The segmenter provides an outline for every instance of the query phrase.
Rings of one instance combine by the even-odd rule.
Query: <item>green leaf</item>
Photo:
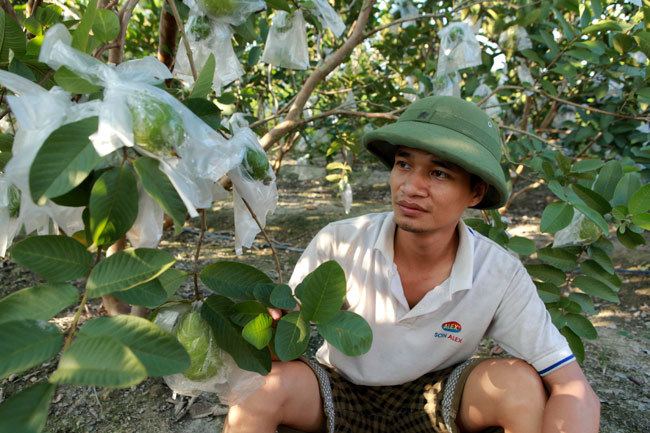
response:
[[[285,362],[296,359],[304,353],[308,345],[310,334],[310,327],[308,322],[300,312],[295,311],[283,316],[277,324],[276,333],[274,340],[274,344],[275,352],[279,359]]]
[[[120,27],[119,19],[116,13],[107,9],[98,9],[92,26],[92,30],[95,37],[96,37],[102,42],[106,43],[115,39],[119,35]]]
[[[53,235],[45,235],[26,238],[12,247],[12,259],[21,265],[40,275],[45,279],[54,282],[66,282],[87,275],[90,271],[93,261],[93,257],[82,244],[72,238]]]
[[[624,174],[616,186],[613,196],[612,205],[628,205],[629,202],[634,193],[641,187],[639,172],[630,172],[625,174]]]
[[[543,232],[550,233],[554,233],[568,226],[572,219],[574,212],[573,207],[563,202],[553,202],[544,209],[541,220],[540,229]]]
[[[578,314],[570,313],[566,315],[567,326],[577,335],[581,338],[592,340],[597,339],[598,335],[596,330],[589,320],[583,316]]]
[[[640,245],[644,245],[646,243],[645,238],[641,235],[630,230],[625,230],[625,232],[622,232],[620,227],[616,233],[618,239],[621,244],[627,248],[634,249]]]
[[[537,289],[537,293],[544,303],[550,303],[557,302],[560,298],[561,292],[559,288],[555,285],[550,283],[538,282],[534,282]]]
[[[263,349],[268,345],[273,335],[273,331],[271,327],[273,320],[267,312],[259,315],[247,323],[242,332],[243,338],[258,349]]]
[[[536,249],[535,243],[531,240],[527,238],[518,236],[514,236],[509,238],[507,244],[506,242],[506,247],[519,254],[525,255],[529,255],[535,253]]]
[[[262,47],[258,46],[253,46],[250,50],[248,54],[247,63],[248,66],[251,67],[255,66],[257,64],[262,53]]]
[[[212,102],[205,99],[193,98],[182,100],[183,104],[202,120],[211,127],[216,130],[219,128],[221,120],[221,112],[217,106]]]
[[[8,63],[10,56],[10,52],[13,52],[14,57],[21,58],[26,54],[26,37],[20,25],[9,15],[4,10],[0,12],[0,63]]]
[[[597,312],[594,307],[594,303],[590,296],[586,294],[574,292],[569,294],[569,299],[575,302],[581,306],[582,311],[588,314],[594,315],[598,313]]]
[[[80,330],[80,337],[95,337],[108,336],[114,338],[130,349],[144,366],[149,376],[165,376],[182,372],[190,367],[190,357],[176,338],[144,318],[127,315],[119,315],[114,317],[100,317],[89,320]]]
[[[549,188],[560,200],[565,201],[567,200],[566,192],[564,191],[564,187],[556,180],[552,180],[548,182],[548,186]]]
[[[616,33],[613,38],[613,45],[615,49],[619,54],[623,55],[632,50],[637,45],[635,40],[633,37],[623,33]]]
[[[595,296],[606,300],[612,302],[618,303],[619,301],[618,297],[615,291],[611,289],[608,285],[594,278],[580,275],[573,279],[573,285],[589,295]]]
[[[46,283],[22,289],[9,295],[4,298],[0,299],[0,323],[21,319],[49,320],[62,310],[76,303],[79,297],[78,290],[73,286],[69,284],[59,283]]]
[[[610,273],[604,268],[594,260],[585,260],[580,266],[582,272],[586,275],[599,280],[609,286],[613,291],[618,291],[622,284],[620,278],[614,273]]]
[[[599,214],[604,215],[611,211],[612,207],[609,203],[603,196],[596,192],[590,189],[579,184],[572,184],[571,188],[575,193],[585,204],[599,213]]]
[[[103,173],[92,188],[89,202],[90,222],[90,228],[94,243],[99,246],[110,245],[116,242],[128,232],[137,218],[138,212],[138,192],[136,179],[130,168],[123,166],[117,166]]]
[[[318,331],[326,341],[348,356],[359,356],[369,351],[372,344],[372,330],[366,321],[359,315],[350,311],[343,310],[338,312],[336,316],[326,323],[322,323],[317,326]]]
[[[565,272],[553,266],[545,264],[529,264],[525,266],[527,272],[532,276],[530,277],[536,278],[544,282],[547,282],[558,286],[563,285],[566,279],[566,275]]]
[[[255,299],[262,303],[264,305],[269,308],[275,308],[270,299],[271,294],[277,285],[273,283],[265,284],[256,286],[253,291]]]
[[[282,284],[275,287],[270,296],[270,301],[274,307],[286,310],[293,310],[296,306],[296,302],[292,295],[292,291],[290,287],[286,284]]]
[[[135,160],[133,165],[141,181],[142,185],[145,190],[164,210],[174,221],[175,233],[177,235],[181,232],[186,218],[187,211],[186,207],[167,175],[159,169],[159,163],[156,159],[148,157],[140,157]]]
[[[642,214],[637,214],[632,216],[632,223],[646,230],[650,230],[650,215],[649,213],[646,213]]]
[[[646,56],[650,57],[650,32],[644,31],[640,31],[635,34],[634,38],[636,42],[641,50]]]
[[[302,307],[301,311],[306,321],[311,321],[317,324],[327,322],[337,314],[343,304],[346,292],[346,285],[345,274],[343,270],[337,262],[331,260],[322,264],[308,275],[301,283],[302,289],[300,294],[296,292],[302,303]]]
[[[214,292],[234,299],[243,300],[256,300],[253,291],[257,285],[273,283],[271,279],[261,271],[251,266],[242,263],[225,261],[221,261],[212,264],[204,268],[200,275],[201,280],[208,288]]]
[[[211,52],[200,72],[195,83],[191,92],[189,98],[204,98],[211,92],[215,68],[216,64],[214,56]]]
[[[26,433],[40,433],[45,426],[51,401],[55,391],[56,385],[43,381],[22,390],[14,394],[0,405],[0,432],[5,433],[11,433],[15,432]]]
[[[574,249],[570,247],[559,248],[545,247],[546,248],[539,249],[537,253],[539,259],[540,259],[567,272],[571,271],[576,268],[578,255]]]
[[[35,203],[44,204],[46,199],[59,196],[71,190],[83,181],[101,160],[89,138],[97,129],[98,117],[90,117],[79,121],[63,125],[50,134],[37,153],[32,164],[29,175],[29,183],[32,197]]]
[[[555,153],[555,159],[558,164],[558,165],[564,174],[568,174],[570,172],[571,168],[571,163],[570,159],[560,152],[556,152],[558,153]]]
[[[602,8],[601,0],[591,0],[591,4],[593,12],[594,18],[597,18],[601,16],[603,11]]]
[[[201,315],[210,325],[214,332],[215,338],[219,343],[220,347],[231,355],[239,367],[246,370],[257,372],[263,375],[269,374],[271,367],[271,356],[269,350],[258,350],[246,341],[241,334],[241,328],[234,326],[229,319],[234,303],[226,297],[217,295],[206,298],[201,309]]]
[[[57,84],[65,90],[74,94],[88,94],[96,92],[102,89],[102,87],[92,84],[64,66],[61,66],[54,75],[54,79]]]
[[[116,298],[130,305],[135,305],[144,306],[148,308],[154,308],[159,306],[167,300],[168,295],[158,278],[157,278],[127,290],[115,292],[113,294]]]
[[[610,20],[601,20],[600,22],[591,25],[583,29],[582,33],[586,35],[587,34],[599,32],[620,31],[622,30],[621,26],[617,22]]]
[[[521,51],[521,52],[524,56],[525,57],[535,62],[539,65],[545,68],[546,64],[546,63],[542,57],[535,51],[531,49],[526,49]]]
[[[291,9],[288,2],[285,0],[265,0],[267,5],[271,8],[277,10],[283,10],[287,12],[291,12]]]
[[[44,321],[31,319],[23,319],[4,322],[0,326],[0,380],[11,374],[21,372],[35,366],[56,355],[59,351],[63,343],[63,335],[55,325]]]
[[[79,336],[68,349],[63,352],[58,367],[50,377],[50,382],[57,384],[67,384],[108,387],[128,387],[139,383],[147,377],[147,371],[145,367],[131,349],[112,336],[100,335],[102,336]]]
[[[603,161],[599,159],[584,159],[574,163],[571,168],[571,172],[576,173],[584,173],[598,170],[604,165]]]
[[[618,183],[623,176],[623,171],[621,163],[617,160],[613,160],[608,162],[602,167],[592,189],[608,200],[612,199]]]
[[[176,293],[185,280],[187,279],[188,275],[187,273],[178,269],[170,268],[160,275],[157,279],[162,285],[168,297],[169,297]]]
[[[606,271],[610,274],[614,274],[615,270],[611,259],[605,250],[594,245],[590,245],[588,251],[588,255]]]
[[[584,345],[579,337],[568,327],[563,327],[565,328],[560,329],[560,333],[565,337],[578,363],[582,363],[584,361],[585,353]]]
[[[232,322],[240,326],[244,326],[259,315],[267,312],[267,308],[259,302],[255,301],[243,301],[245,302],[236,303],[234,306],[234,314],[229,318]]]
[[[650,184],[646,184],[640,188],[636,191],[632,195],[627,205],[630,213],[634,215],[648,212],[650,209]]]
[[[164,251],[153,249],[140,248],[120,251],[99,262],[90,273],[87,283],[88,296],[92,298],[118,291],[126,290],[151,280],[157,277],[173,265],[175,261],[174,257],[169,253]]]
[[[90,195],[94,184],[97,179],[105,170],[94,170],[83,182],[68,192],[60,196],[52,197],[51,201],[61,206],[72,207],[87,207],[90,199]]]
[[[89,0],[84,13],[79,23],[73,33],[71,46],[79,51],[86,52],[90,31],[93,25],[97,11],[97,0]]]

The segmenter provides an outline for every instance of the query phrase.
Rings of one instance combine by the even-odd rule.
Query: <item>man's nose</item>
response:
[[[423,196],[427,194],[428,177],[429,176],[419,170],[415,170],[407,174],[406,178],[403,184],[403,191],[409,195]]]

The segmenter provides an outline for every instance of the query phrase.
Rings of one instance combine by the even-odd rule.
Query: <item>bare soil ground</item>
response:
[[[634,251],[617,248],[614,259],[617,267],[630,271],[619,273],[623,283],[620,293],[621,303],[599,302],[596,307],[597,314],[589,317],[598,330],[599,338],[586,344],[586,358],[583,367],[602,404],[601,433],[650,432],[650,282],[647,272],[650,268],[650,247],[645,246]],[[52,433],[90,432],[113,433],[189,433],[220,432],[224,417],[211,415],[211,409],[219,401],[215,395],[203,394],[187,409],[187,398],[180,397],[172,398],[172,392],[160,378],[151,378],[129,389],[116,389],[60,386],[55,393],[45,431]],[[319,229],[329,222],[372,212],[388,210],[390,205],[386,174],[378,170],[360,174],[354,188],[355,200],[349,215],[345,214],[340,200],[332,186],[321,181],[323,174],[316,168],[299,180],[299,169],[287,165],[281,173],[279,184],[280,199],[278,209],[268,220],[267,229],[272,240],[287,247],[278,249],[283,279],[287,281],[300,252]],[[218,260],[237,260],[259,267],[276,281],[278,276],[269,249],[262,238],[252,249],[239,256],[234,255],[232,205],[225,202],[215,206],[208,218],[209,233],[203,246],[200,262],[203,266]],[[511,232],[533,238],[541,244],[549,240],[535,232],[544,205],[549,198],[548,193],[541,189],[521,198],[507,215],[512,221]],[[176,267],[189,271],[193,268],[192,259],[198,236],[189,230],[176,237],[167,232],[160,246],[176,255]],[[56,358],[21,375],[8,377],[0,382],[0,402],[29,385],[47,378],[56,367]],[[0,261],[0,297],[38,282],[38,278],[9,259]],[[100,303],[94,300],[82,315],[82,321],[105,313]],[[75,311],[68,309],[52,320],[63,329],[69,326]],[[180,295],[190,298],[193,289],[189,280],[180,288]],[[198,221],[187,222],[186,228],[197,229]],[[482,351],[495,351],[487,342]]]

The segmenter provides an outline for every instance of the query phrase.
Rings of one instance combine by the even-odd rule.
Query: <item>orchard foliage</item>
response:
[[[173,142],[199,130],[231,143],[238,131],[228,119],[242,112],[278,171],[286,154],[296,157],[325,156],[331,184],[348,192],[360,164],[371,161],[359,143],[363,132],[395,119],[414,98],[448,92],[477,102],[501,125],[504,147],[503,169],[513,192],[507,205],[467,223],[503,246],[530,259],[527,267],[555,324],[566,337],[579,360],[584,359],[583,339],[597,338],[597,332],[583,313],[594,314],[594,298],[617,302],[621,282],[610,257],[615,239],[629,249],[645,243],[644,231],[650,229],[650,188],[647,184],[650,153],[648,58],[650,51],[650,5],[649,1],[571,0],[537,1],[330,1],[345,28],[339,37],[323,23],[315,2],[308,0],[271,0],[241,23],[232,25],[232,49],[241,67],[241,77],[215,87],[215,76],[225,59],[214,53],[194,67],[192,84],[155,73],[146,84],[155,102],[145,102],[146,113],[158,110],[160,118],[149,125],[147,116],[135,127],[137,147],[121,148],[100,156],[91,143],[101,129],[100,114],[89,112],[107,97],[105,80],[71,64],[44,62],[48,30],[63,27],[71,32],[70,48],[103,66],[155,55],[173,69],[191,11],[185,3],[153,0],[3,2],[0,17],[0,67],[34,85],[31,106],[38,113],[46,94],[72,107],[90,107],[45,131],[50,117],[40,118],[36,126],[19,124],[9,105],[17,89],[3,88],[0,146],[0,171],[14,158],[26,158],[19,144],[41,137],[42,145],[29,159],[24,185],[0,187],[0,208],[4,212],[3,229],[19,223],[25,237],[10,248],[11,259],[41,276],[45,282],[0,299],[0,378],[22,372],[60,354],[57,370],[48,379],[8,398],[0,407],[0,431],[41,432],[56,385],[68,383],[103,386],[130,386],[150,376],[167,376],[188,369],[190,358],[178,340],[147,320],[132,316],[92,319],[77,329],[80,312],[88,299],[111,295],[126,303],[154,309],[170,301],[188,275],[174,267],[174,256],[154,248],[129,248],[106,257],[105,251],[125,236],[143,214],[138,201],[147,197],[171,217],[178,234],[187,216],[203,215],[178,190],[178,179],[162,160],[180,156]],[[345,276],[335,263],[327,262],[310,274],[294,292],[256,269],[237,263],[217,262],[193,273],[215,294],[203,300],[201,316],[210,326],[219,344],[241,368],[265,374],[271,366],[270,346],[281,360],[295,359],[305,351],[312,322],[330,343],[353,356],[369,349],[372,335],[363,319],[341,310],[345,289]],[[280,68],[261,62],[274,15],[299,9],[305,18],[309,68],[302,70]],[[507,234],[507,208],[543,184],[555,197],[543,211],[539,231],[553,235],[554,243],[538,247],[529,239]],[[460,69],[443,69],[456,55],[443,47],[443,28],[464,20],[480,46],[478,61]],[[62,232],[43,235],[50,227],[48,208],[78,216],[82,226],[69,228],[55,220]],[[247,164],[242,150],[237,158],[260,182],[269,183],[267,162],[255,154]],[[48,321],[63,309],[78,305],[73,326],[64,333]],[[291,311],[274,327],[267,306]],[[164,158],[158,156],[147,140],[164,145]],[[27,211],[40,215],[39,220],[19,217]],[[176,124],[171,130],[160,129],[164,123]],[[136,105],[131,114],[135,123],[139,116]]]

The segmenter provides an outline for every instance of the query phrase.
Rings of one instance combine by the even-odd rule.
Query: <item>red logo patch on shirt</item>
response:
[[[442,325],[442,329],[445,331],[456,333],[460,332],[462,330],[462,326],[457,322],[453,321],[449,322],[447,322],[443,324]]]

